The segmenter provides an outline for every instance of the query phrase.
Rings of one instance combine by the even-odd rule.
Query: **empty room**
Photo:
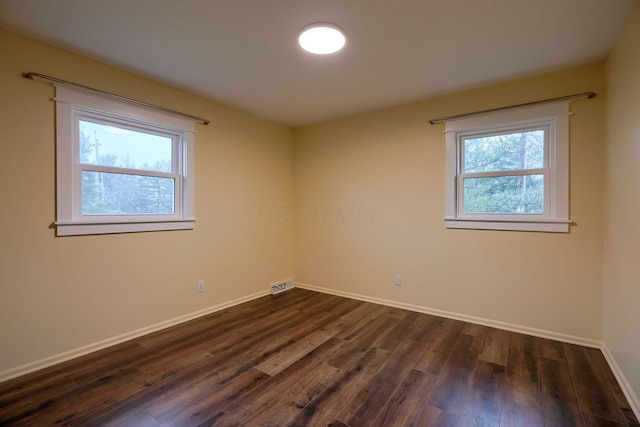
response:
[[[0,213],[0,426],[153,426],[640,426],[640,224],[640,104],[640,3],[636,0],[115,0],[0,0],[0,95],[2,207]]]

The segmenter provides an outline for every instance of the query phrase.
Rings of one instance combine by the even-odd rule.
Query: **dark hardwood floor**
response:
[[[246,426],[554,426],[639,426],[601,351],[467,323],[308,291],[297,288],[279,295],[264,297],[25,376],[0,384],[0,425],[45,425],[193,426],[197,425]]]

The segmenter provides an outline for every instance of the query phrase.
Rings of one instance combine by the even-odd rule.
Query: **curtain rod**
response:
[[[196,116],[169,109],[167,108],[125,97],[115,94],[79,84],[38,73],[32,72],[22,73],[22,77],[32,80],[35,78],[39,78],[71,86],[123,101],[137,105],[157,110],[178,116],[188,118],[205,125],[211,124],[209,120]]]
[[[581,98],[585,98],[590,99],[596,97],[596,92],[586,92],[582,93],[552,98],[514,105],[484,110],[438,118],[429,120],[431,125],[465,117],[490,112],[494,112],[514,108],[528,106],[557,101],[569,100]]]

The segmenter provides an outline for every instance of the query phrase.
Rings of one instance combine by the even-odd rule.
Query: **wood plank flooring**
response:
[[[277,295],[264,297],[22,377],[0,384],[0,425],[163,426],[518,426],[640,426],[600,351],[467,323],[298,289]]]

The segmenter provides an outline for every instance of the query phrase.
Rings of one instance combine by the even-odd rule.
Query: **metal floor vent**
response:
[[[294,288],[294,284],[292,280],[287,280],[285,281],[278,282],[270,285],[270,290],[271,294],[275,295]]]

